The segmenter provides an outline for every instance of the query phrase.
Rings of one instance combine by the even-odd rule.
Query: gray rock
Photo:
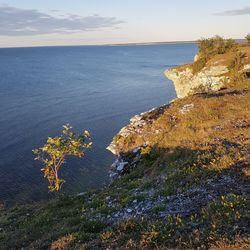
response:
[[[192,103],[190,104],[185,104],[180,110],[179,109],[180,113],[185,114],[185,113],[190,111],[193,107],[194,109],[194,104]]]
[[[117,171],[119,171],[120,172],[124,170],[124,167],[129,163],[127,162],[121,162],[117,165],[117,169],[116,167]]]
[[[225,75],[228,71],[228,68],[226,66],[219,65],[215,66],[210,66],[212,67],[202,69],[199,73],[193,74],[191,67],[185,67],[179,68],[179,67],[166,70],[164,75],[175,83],[174,84],[178,98],[182,98],[189,95],[194,93],[194,89],[195,89],[201,86],[206,87],[212,90],[217,91],[223,86],[225,82],[229,80]]]

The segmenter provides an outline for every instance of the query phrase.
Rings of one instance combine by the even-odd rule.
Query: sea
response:
[[[113,137],[121,128],[127,124],[132,116],[167,103],[176,97],[174,87],[171,81],[164,77],[164,70],[192,61],[197,51],[196,45],[192,43],[181,44],[141,45],[106,46],[74,46],[52,47],[12,48],[0,48],[0,203],[12,204],[46,200],[54,195],[48,193],[47,182],[44,178],[41,171],[42,166],[40,162],[34,160],[32,149],[40,147],[45,143],[48,137],[60,135],[63,125],[69,123],[75,132],[87,130],[91,133],[93,144],[92,149],[87,151],[85,157],[79,159],[70,157],[62,168],[60,174],[66,181],[62,188],[61,193],[75,194],[103,187],[109,183],[109,168],[114,160],[114,156],[106,150]]]

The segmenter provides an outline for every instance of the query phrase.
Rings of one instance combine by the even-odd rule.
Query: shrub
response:
[[[246,39],[249,46],[250,44],[250,33],[245,37]]]
[[[233,59],[230,64],[228,68],[230,73],[230,77],[233,83],[234,82],[239,82],[243,81],[246,77],[246,74],[243,72],[242,71],[243,65],[244,67],[244,62],[247,56],[245,55],[247,54],[240,52],[242,51],[237,51],[234,58]]]
[[[225,39],[219,36],[215,36],[207,39],[203,38],[199,40],[198,41],[198,49],[199,59],[195,62],[194,63],[192,67],[193,73],[195,74],[201,71],[205,66],[208,60],[213,56],[217,54],[223,54],[235,47],[236,43],[233,39]]]
[[[62,185],[65,181],[59,178],[58,172],[62,165],[65,161],[65,156],[71,156],[84,157],[84,150],[91,147],[92,143],[90,141],[90,135],[88,131],[84,131],[82,134],[78,135],[72,132],[71,131],[72,127],[68,124],[63,126],[62,136],[51,138],[50,136],[47,140],[47,142],[42,148],[34,149],[33,152],[36,156],[35,160],[41,161],[45,166],[40,170],[44,173],[44,177],[48,179],[49,185],[48,187],[51,192],[55,191],[59,191]]]
[[[194,62],[192,66],[192,70],[193,74],[196,74],[202,70],[205,66],[207,62],[207,58],[205,57],[201,57],[203,58],[200,58],[196,61]]]
[[[209,59],[209,57],[210,57],[217,54],[224,54],[236,45],[236,42],[232,39],[225,39],[219,36],[217,36],[210,38],[206,39],[202,39],[198,40],[198,50],[201,57],[205,57]]]

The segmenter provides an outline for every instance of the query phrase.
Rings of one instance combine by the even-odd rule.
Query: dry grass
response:
[[[76,238],[71,234],[64,236],[59,239],[55,241],[51,244],[50,250],[63,250],[68,249],[69,245],[73,243]]]
[[[248,237],[244,238],[240,238],[239,236],[238,240],[236,237],[236,240],[233,242],[229,242],[226,240],[217,242],[210,247],[210,250],[248,250],[249,248],[250,242],[250,238]]]
[[[245,54],[246,54],[246,59],[245,63],[247,64],[250,63],[250,47],[245,45],[240,45],[237,47],[237,51],[236,49],[233,49],[229,52],[225,54],[219,54],[214,56],[208,61],[206,66],[209,67],[213,66],[222,65],[229,67],[230,65],[230,64],[234,58],[236,53],[236,51],[241,52]]]
[[[250,126],[250,85],[249,81],[239,86],[235,86],[231,88],[217,92],[206,93],[192,96],[173,102],[170,106],[165,109],[164,113],[154,120],[153,123],[145,125],[142,129],[141,136],[135,133],[125,138],[121,137],[117,141],[117,145],[120,145],[121,151],[125,153],[136,147],[141,146],[147,141],[152,148],[156,143],[158,147],[164,149],[180,147],[196,150],[207,150],[219,142],[226,140],[232,144],[238,144],[243,148],[249,148]],[[187,104],[191,104],[195,106],[185,113],[181,113],[182,107]]]
[[[210,58],[206,58],[202,57],[197,60],[197,61],[192,63],[179,66],[177,69],[179,72],[184,71],[188,68],[192,69],[194,75],[198,73],[203,69],[209,69],[210,67],[217,66],[225,66],[229,68],[229,70],[232,63],[232,62],[235,58],[236,54],[240,52],[240,53],[245,54],[244,64],[250,64],[250,46],[244,45],[237,45],[237,47],[235,47],[223,54],[218,54],[214,55]]]

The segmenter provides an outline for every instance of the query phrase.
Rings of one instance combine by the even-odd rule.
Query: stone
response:
[[[109,177],[112,179],[116,178],[117,176],[118,178],[118,173],[114,172],[110,172]]]
[[[244,66],[243,70],[250,70],[250,64],[248,64]]]
[[[115,169],[116,168],[118,163],[119,163],[119,160],[117,158],[113,164],[112,162],[111,169]]]
[[[194,58],[194,62],[195,62],[199,60],[199,55],[197,53]]]
[[[192,103],[190,104],[186,104],[180,109],[180,113],[185,114],[185,113],[190,111],[194,106],[194,104]]]
[[[117,167],[117,169],[116,167],[117,171],[121,172],[122,170],[123,172],[124,168],[128,163],[129,162],[120,162]]]
[[[138,152],[140,149],[140,147],[137,147],[132,150],[132,151],[134,154],[138,153]]]
[[[130,213],[134,210],[131,209],[130,208],[126,209],[127,212]]]
[[[228,67],[221,65],[216,66],[210,66],[212,67],[202,69],[199,73],[193,74],[192,70],[190,66],[173,68],[165,70],[165,76],[173,81],[175,87],[176,93],[178,98],[182,98],[191,94],[195,93],[195,89],[201,86],[207,87],[209,89],[216,91],[220,89],[228,79],[225,75],[228,71]]]
[[[79,193],[75,196],[79,197],[83,196],[87,193],[86,192],[82,192],[80,193]]]

